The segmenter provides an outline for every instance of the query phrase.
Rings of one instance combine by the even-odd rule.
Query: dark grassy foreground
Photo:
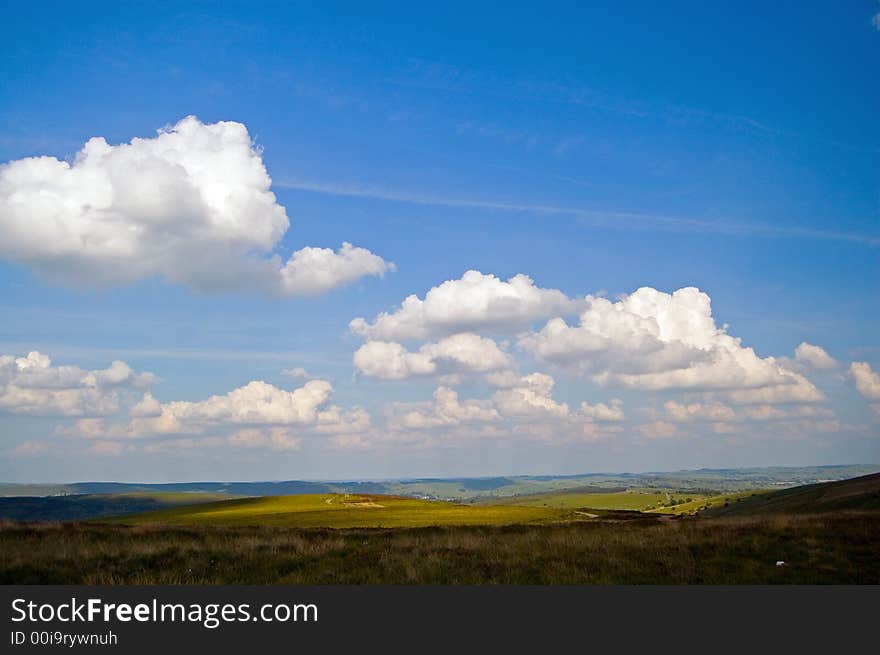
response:
[[[605,584],[880,583],[880,512],[841,512],[819,515],[682,518],[643,517],[632,520],[600,520],[554,525],[333,530],[253,527],[170,527],[79,524],[3,524],[0,528],[0,583],[138,584],[424,584]],[[786,567],[776,567],[776,560],[786,560]]]

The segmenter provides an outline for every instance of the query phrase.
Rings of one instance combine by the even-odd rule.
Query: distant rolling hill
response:
[[[0,519],[31,522],[36,521],[67,521],[96,518],[156,510],[183,505],[187,506],[235,497],[225,494],[190,492],[137,492],[133,493],[99,494],[87,494],[64,496],[0,498]]]
[[[880,473],[843,480],[808,485],[753,495],[723,506],[709,509],[704,513],[711,516],[731,516],[738,515],[747,516],[763,514],[798,514],[832,512],[850,510],[880,510]]]
[[[69,521],[132,514],[175,506],[223,499],[336,494],[377,494],[425,500],[441,500],[482,504],[493,503],[555,508],[609,510],[622,509],[674,514],[705,512],[723,504],[741,511],[763,511],[764,501],[757,498],[746,503],[744,496],[753,495],[771,499],[800,493],[799,489],[789,489],[766,496],[769,489],[870,475],[876,476],[879,465],[842,465],[817,467],[708,470],[632,474],[594,473],[570,476],[517,476],[474,478],[405,479],[380,481],[286,481],[147,483],[85,482],[61,484],[30,484],[0,483],[0,520],[35,521]]]

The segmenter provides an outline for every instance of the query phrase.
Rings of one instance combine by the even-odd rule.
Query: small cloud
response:
[[[649,439],[661,439],[673,437],[678,433],[677,427],[672,423],[665,421],[655,421],[651,423],[641,425],[637,428],[643,436]]]
[[[274,427],[268,429],[246,428],[233,433],[228,439],[228,443],[234,447],[251,448],[267,448],[277,451],[299,450],[302,440],[295,436],[289,428],[281,427]]]
[[[48,446],[46,443],[29,441],[26,441],[13,448],[10,454],[14,457],[32,457],[40,455],[48,451]]]
[[[802,342],[795,350],[795,361],[804,366],[816,370],[828,370],[836,368],[838,364],[836,360],[827,353],[822,347],[810,344],[806,342]]]
[[[553,149],[554,154],[558,156],[562,156],[578,146],[584,141],[583,137],[568,137],[559,141]]]
[[[123,447],[121,443],[113,441],[99,441],[90,445],[87,451],[89,454],[101,456],[119,456],[123,451]]]
[[[869,363],[865,362],[852,362],[849,369],[849,374],[855,385],[858,392],[865,398],[873,401],[880,400],[880,374],[874,372]]]
[[[296,379],[308,379],[313,377],[305,368],[299,367],[293,367],[295,368],[283,369],[280,374]]]

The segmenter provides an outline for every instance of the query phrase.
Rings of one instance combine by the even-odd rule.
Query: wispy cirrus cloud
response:
[[[880,152],[876,146],[850,143],[820,135],[800,133],[769,124],[751,115],[714,110],[698,106],[652,102],[647,99],[625,95],[568,79],[542,79],[525,76],[500,74],[475,68],[465,68],[413,57],[404,69],[385,81],[392,86],[452,94],[570,106],[640,121],[654,121],[681,127],[691,127],[767,137],[776,137],[805,141],[843,150],[855,150],[876,153]],[[872,24],[880,31],[880,11],[872,19]]]
[[[541,204],[510,202],[428,194],[409,190],[290,177],[274,182],[275,188],[309,192],[332,196],[366,199],[420,205],[531,214],[538,216],[559,216],[570,217],[594,226],[611,229],[648,230],[663,230],[711,233],[770,238],[796,238],[859,243],[871,246],[880,246],[880,235],[876,235],[732,220],[712,220],[638,212],[592,209]]]

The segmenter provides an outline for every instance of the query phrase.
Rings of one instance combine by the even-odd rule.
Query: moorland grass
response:
[[[0,524],[0,583],[11,584],[607,584],[880,583],[880,558],[876,557],[880,534],[880,512],[841,512],[818,515],[682,518],[636,515],[635,520],[604,520],[536,525],[363,529],[317,529],[262,527],[175,526],[87,524]]]

